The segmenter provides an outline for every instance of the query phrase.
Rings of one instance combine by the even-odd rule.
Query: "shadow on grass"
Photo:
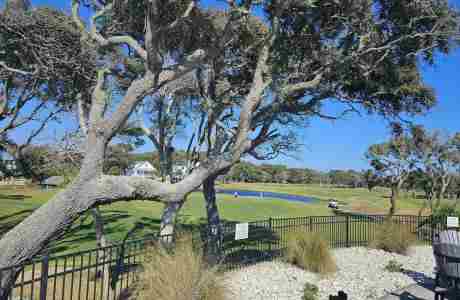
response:
[[[226,262],[233,264],[247,264],[261,260],[265,260],[269,257],[276,255],[276,246],[279,242],[279,236],[267,226],[269,224],[249,224],[249,235],[247,239],[241,240],[235,240],[235,227],[236,221],[223,219],[223,244]],[[101,212],[104,225],[104,234],[110,239],[109,243],[121,242],[133,228],[139,228],[132,232],[128,239],[139,239],[157,234],[160,228],[161,220],[157,217],[137,217],[129,212],[117,210],[105,210]],[[94,221],[90,214],[86,213],[79,218],[70,228],[54,239],[42,253],[59,254],[74,251],[78,248],[94,248],[96,244],[96,237]],[[206,247],[208,235],[206,218],[191,219],[192,216],[182,214],[177,219],[184,222],[176,224],[178,233],[191,233],[196,241],[202,246]],[[4,234],[18,224],[33,212],[33,209],[26,209],[12,214],[0,217],[0,235]]]
[[[161,222],[160,218],[150,217],[142,217],[138,218],[133,214],[126,211],[114,210],[103,210],[101,212],[104,225],[104,235],[109,238],[109,243],[120,243],[124,238],[133,239],[140,239],[154,235],[158,233],[160,228]],[[88,212],[74,223],[72,227],[55,239],[45,251],[49,253],[60,253],[72,250],[76,245],[87,244],[91,244],[91,248],[96,247],[96,236],[94,220]],[[187,232],[197,232],[199,224],[177,224],[177,230]]]
[[[26,209],[11,214],[0,217],[0,237],[13,228],[31,214],[34,210],[32,209]]]
[[[45,251],[49,253],[55,253],[64,252],[72,249],[77,245],[95,242],[92,248],[96,246],[96,236],[94,220],[89,213],[87,213],[74,223],[72,227],[68,229],[55,239]],[[102,218],[104,225],[104,236],[119,235],[127,231],[126,224],[122,221],[132,217],[132,215],[124,211],[110,210],[112,211],[102,211]]]
[[[21,201],[27,199],[31,198],[33,197],[29,195],[17,194],[12,194],[14,195],[8,194],[0,194],[0,199],[15,200]]]

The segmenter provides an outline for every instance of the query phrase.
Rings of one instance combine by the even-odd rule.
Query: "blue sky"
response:
[[[345,120],[338,120],[333,122],[319,119],[313,119],[308,127],[297,130],[301,143],[305,145],[302,150],[296,153],[296,158],[281,157],[271,162],[287,164],[293,167],[306,167],[323,170],[338,169],[364,169],[369,167],[364,158],[364,153],[370,144],[384,141],[389,136],[388,123],[378,116],[348,116]],[[441,56],[434,67],[422,66],[422,72],[425,82],[434,88],[438,99],[438,105],[425,116],[412,119],[416,123],[425,125],[428,129],[440,129],[449,133],[460,132],[460,49],[447,57]],[[70,10],[70,0],[32,0],[33,5],[50,5]],[[68,124],[63,123],[58,127],[54,126],[47,134],[49,136],[66,128]],[[223,1],[215,0],[207,0],[203,3],[208,6],[222,5]],[[335,111],[336,107],[330,105],[325,108],[329,111]],[[460,0],[451,1],[456,7],[460,6]],[[150,150],[152,146],[148,144],[141,150]],[[3,5],[4,0],[0,0],[0,4]]]

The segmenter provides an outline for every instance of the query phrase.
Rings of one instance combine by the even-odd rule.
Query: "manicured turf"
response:
[[[269,217],[288,217],[312,215],[330,215],[331,211],[327,207],[328,199],[333,198],[347,203],[352,209],[374,213],[387,211],[388,207],[387,191],[383,190],[370,193],[364,189],[329,188],[311,185],[251,184],[228,184],[219,186],[224,188],[266,191],[311,196],[322,200],[316,203],[308,204],[266,198],[262,199],[242,197],[236,198],[229,195],[218,195],[218,205],[222,219],[230,221],[247,221],[267,219]],[[162,204],[145,201],[135,201],[133,202],[120,202],[103,207],[102,211],[105,223],[105,231],[109,239],[114,241],[122,239],[129,230],[137,223],[142,223],[145,227],[137,232],[137,236],[158,231],[162,208]],[[36,188],[26,187],[18,188],[0,187],[0,236],[53,196],[57,191],[44,191]],[[76,222],[77,229],[71,233],[62,241],[54,245],[53,251],[62,253],[95,247],[95,235],[91,217]],[[205,208],[201,193],[192,193],[189,198],[179,216],[179,222],[186,225],[193,226],[205,220]],[[421,205],[421,201],[405,197],[399,201],[403,213],[416,213]]]
[[[389,209],[389,203],[390,190],[383,188],[378,188],[370,192],[366,189],[362,188],[340,188],[327,186],[313,185],[274,184],[236,183],[238,184],[228,184],[222,185],[219,187],[231,189],[253,190],[285,193],[309,196],[325,201],[327,201],[332,198],[345,203],[350,210],[371,213],[386,213]],[[423,204],[423,200],[413,198],[412,194],[402,192],[398,201],[398,214],[417,214]],[[321,215],[327,214],[328,210],[324,210],[324,203],[320,203]],[[421,198],[421,195],[416,195],[417,198]]]

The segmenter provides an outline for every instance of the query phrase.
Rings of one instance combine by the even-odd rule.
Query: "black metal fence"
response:
[[[20,270],[16,283],[8,298],[12,300],[69,300],[123,299],[129,291],[128,287],[135,281],[142,262],[145,251],[148,245],[154,245],[158,239],[151,237],[140,240],[135,240],[116,245],[69,254],[51,257],[47,255],[21,265],[0,269],[0,279],[13,269]]]
[[[147,246],[156,244],[157,238],[152,237],[144,239],[126,242],[122,244],[65,255],[51,257],[46,255],[23,265],[0,269],[0,279],[13,269],[20,270],[14,289],[10,292],[10,300],[63,300],[82,299],[86,300],[107,299],[123,299],[142,268],[143,259]],[[387,216],[376,215],[372,216],[314,216],[290,218],[273,218],[248,223],[248,233],[247,238],[235,240],[236,223],[227,223],[223,225],[223,242],[222,251],[224,255],[223,266],[227,269],[233,269],[252,263],[271,259],[281,256],[287,244],[288,237],[295,232],[311,232],[320,233],[334,248],[345,247],[365,246],[373,240],[379,227],[386,221]],[[442,229],[445,222],[434,222],[431,217],[419,216],[393,216],[391,220],[414,233],[419,243],[426,244],[431,244],[433,232]],[[202,228],[200,242],[207,240],[206,233],[208,228]]]
[[[290,235],[297,232],[312,232],[321,234],[329,243],[331,247],[335,248],[367,246],[375,237],[378,230],[389,217],[384,215],[372,215],[354,216],[348,215],[346,216],[312,216],[289,218],[272,218],[248,223],[249,230],[247,239],[235,240],[235,223],[225,224],[223,230],[224,234],[223,249],[225,259],[224,261],[227,268],[236,268],[246,264],[275,258],[280,256],[286,247]],[[417,243],[427,245],[431,244],[433,233],[443,229],[445,222],[433,221],[432,216],[392,216],[392,222],[415,234]]]

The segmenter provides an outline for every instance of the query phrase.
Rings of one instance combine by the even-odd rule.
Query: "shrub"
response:
[[[446,217],[450,216],[459,217],[460,217],[460,208],[458,208],[456,204],[452,205],[453,204],[443,204],[438,208],[433,211],[434,222],[437,223],[445,223]]]
[[[304,295],[302,296],[302,300],[315,300],[317,299],[317,295],[319,290],[317,286],[313,284],[307,282],[304,287]]]
[[[296,233],[288,236],[287,244],[286,259],[289,262],[303,269],[322,274],[334,273],[336,270],[336,262],[331,254],[328,242],[322,238],[320,234],[316,233]]]
[[[389,272],[402,272],[403,270],[402,264],[397,262],[396,260],[390,260],[386,266],[385,265],[385,270]]]
[[[370,248],[380,249],[386,251],[406,255],[410,247],[414,244],[416,240],[415,235],[411,232],[409,228],[403,224],[399,224],[391,220],[387,220],[382,224],[378,226],[374,240],[370,242]]]
[[[217,269],[208,267],[204,264],[202,254],[194,250],[190,238],[179,240],[173,252],[169,253],[160,247],[153,247],[146,256],[144,264],[144,271],[141,276],[137,299],[146,300],[187,300],[191,299],[208,300],[219,300],[224,299],[224,288],[217,282]]]

